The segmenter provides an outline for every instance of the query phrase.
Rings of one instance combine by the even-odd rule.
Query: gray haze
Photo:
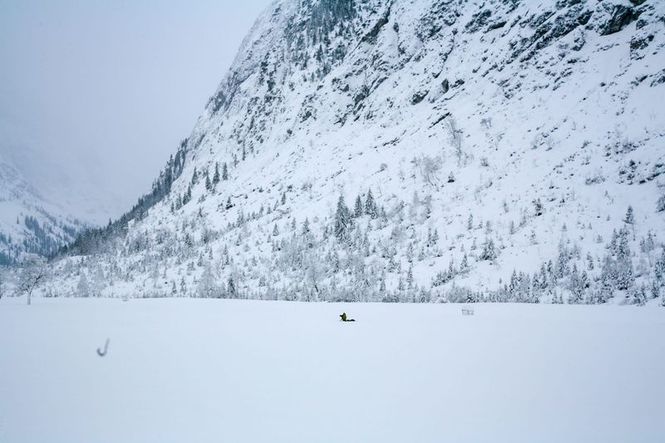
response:
[[[0,0],[0,156],[13,163],[44,195],[83,219],[100,222],[109,217],[117,217],[147,191],[160,169],[181,140],[189,134],[197,117],[229,67],[242,40],[254,21],[271,0],[216,1],[82,0]]]

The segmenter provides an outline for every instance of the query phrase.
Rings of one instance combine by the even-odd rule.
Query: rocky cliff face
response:
[[[83,257],[66,257],[54,264],[54,283],[75,294],[82,278],[95,281],[96,295],[185,295],[319,300],[450,301],[461,300],[605,302],[612,298],[639,303],[660,294],[664,221],[665,119],[660,97],[665,96],[665,5],[657,1],[508,0],[466,1],[456,0],[277,0],[258,20],[241,46],[236,60],[180,150],[178,173],[149,205]]]

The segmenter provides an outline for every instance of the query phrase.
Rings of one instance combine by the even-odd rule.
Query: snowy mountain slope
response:
[[[104,244],[103,251],[87,255],[79,271],[80,257],[66,258],[55,265],[57,284],[75,294],[94,275],[96,293],[111,295],[187,295],[328,300],[490,300],[604,302],[612,298],[640,303],[661,293],[663,260],[660,247],[665,226],[662,209],[665,180],[665,113],[660,102],[665,93],[665,4],[655,1],[518,1],[394,0],[356,1],[277,0],[256,22],[240,49],[236,61],[207,106],[186,143],[184,168],[161,199]]]
[[[20,263],[31,257],[38,256],[49,256],[53,254],[61,247],[72,241],[86,227],[83,223],[71,217],[66,216],[63,210],[55,205],[44,200],[38,191],[31,186],[14,166],[0,158],[0,265],[7,265]]]

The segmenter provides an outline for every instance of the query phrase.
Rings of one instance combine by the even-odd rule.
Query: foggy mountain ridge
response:
[[[67,211],[43,196],[23,175],[14,165],[0,157],[0,265],[14,265],[55,254],[60,248],[71,242],[83,231],[87,228],[87,224],[68,215]]]

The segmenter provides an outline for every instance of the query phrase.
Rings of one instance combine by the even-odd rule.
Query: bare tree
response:
[[[462,166],[464,155],[462,148],[462,137],[463,131],[458,127],[455,119],[451,115],[451,117],[447,119],[448,129],[450,133],[450,141],[455,151],[455,153],[458,162],[458,166]]]
[[[441,157],[430,157],[423,154],[420,158],[416,157],[413,161],[419,169],[424,181],[438,190],[439,178],[438,174],[442,167],[442,161]]]
[[[23,269],[19,277],[17,288],[17,294],[20,295],[24,293],[27,295],[27,304],[31,306],[31,299],[32,293],[45,276],[45,269],[40,263],[30,265],[26,265]]]

